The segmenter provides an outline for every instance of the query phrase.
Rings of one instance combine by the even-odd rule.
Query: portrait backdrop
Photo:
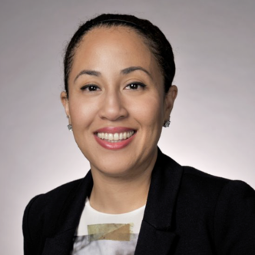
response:
[[[44,193],[62,184],[84,176],[89,169],[89,164],[79,150],[73,139],[73,134],[67,130],[67,119],[60,101],[60,93],[64,87],[62,61],[66,44],[81,23],[102,13],[125,13],[148,19],[163,31],[173,46],[177,68],[174,82],[180,90],[171,117],[171,128],[164,129],[159,144],[162,151],[183,165],[189,165],[211,174],[233,179],[242,179],[255,189],[254,155],[255,149],[255,47],[255,0],[223,0],[219,1],[203,0],[93,0],[53,0],[38,1],[28,0],[0,0],[0,72],[1,82],[0,86],[1,152],[0,201],[1,253],[6,255],[23,254],[22,219],[24,209],[29,200],[37,194]]]

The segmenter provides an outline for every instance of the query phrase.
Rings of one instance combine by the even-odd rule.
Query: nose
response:
[[[127,117],[128,113],[128,112],[124,105],[124,101],[122,97],[118,91],[112,91],[105,94],[104,97],[101,107],[100,112],[100,116],[102,119],[106,119],[111,121],[115,121]]]

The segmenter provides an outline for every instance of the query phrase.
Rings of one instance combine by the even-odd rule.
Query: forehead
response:
[[[105,44],[110,41],[113,43],[115,42],[112,40],[121,40],[123,44],[123,40],[133,41],[133,42],[138,44],[142,44],[149,50],[150,50],[148,46],[146,44],[147,39],[136,30],[134,28],[126,26],[121,25],[115,26],[114,25],[110,26],[102,25],[103,26],[93,28],[84,35],[81,41],[83,43],[88,43],[94,40],[103,39],[103,43]]]
[[[78,72],[82,69],[86,69],[97,70],[101,72],[111,72],[120,70],[132,66],[140,66],[148,70],[153,75],[157,75],[160,70],[157,61],[154,56],[144,37],[140,35],[137,31],[132,28],[121,26],[115,26],[109,27],[103,26],[94,28],[85,34],[77,48],[74,55],[73,64],[70,76],[74,73]]]
[[[136,59],[141,58],[145,61],[152,57],[152,54],[150,49],[146,43],[144,38],[133,29],[128,27],[120,26],[115,26],[109,27],[103,26],[94,28],[92,30],[85,34],[78,46],[75,53],[75,58],[85,56],[94,56],[102,54],[107,56],[106,52],[111,58],[110,54],[121,57],[131,57],[137,56]]]

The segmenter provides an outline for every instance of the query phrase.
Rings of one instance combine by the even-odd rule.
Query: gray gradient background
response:
[[[65,45],[81,22],[103,12],[131,13],[150,20],[161,28],[173,45],[176,59],[177,73],[174,83],[179,87],[179,94],[171,118],[172,122],[170,129],[164,129],[159,145],[162,150],[181,164],[190,165],[209,173],[234,179],[242,179],[255,188],[254,160],[255,142],[255,85],[255,0],[223,0],[219,1],[193,0],[160,1],[124,0],[93,1],[71,0],[38,1],[30,0],[0,0],[0,53],[1,61],[0,74],[1,82],[0,86],[1,152],[0,202],[1,254],[9,255],[22,254],[22,239],[21,224],[24,207],[34,195],[45,192],[59,185],[77,178],[83,177],[89,168],[89,164],[78,149],[70,132],[66,128],[67,121],[58,96],[63,88],[62,73],[62,59]]]

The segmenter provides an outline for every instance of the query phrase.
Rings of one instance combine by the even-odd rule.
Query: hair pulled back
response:
[[[94,28],[103,26],[107,27],[120,26],[131,27],[139,34],[144,38],[150,49],[153,54],[158,62],[164,77],[164,84],[165,92],[167,92],[172,84],[173,79],[175,74],[175,66],[174,57],[171,45],[159,28],[147,20],[138,18],[132,15],[120,14],[102,14],[90,20],[89,20],[80,26],[71,39],[66,49],[64,60],[64,80],[65,88],[68,98],[68,80],[72,65],[76,49],[79,47],[79,44],[86,33]]]

